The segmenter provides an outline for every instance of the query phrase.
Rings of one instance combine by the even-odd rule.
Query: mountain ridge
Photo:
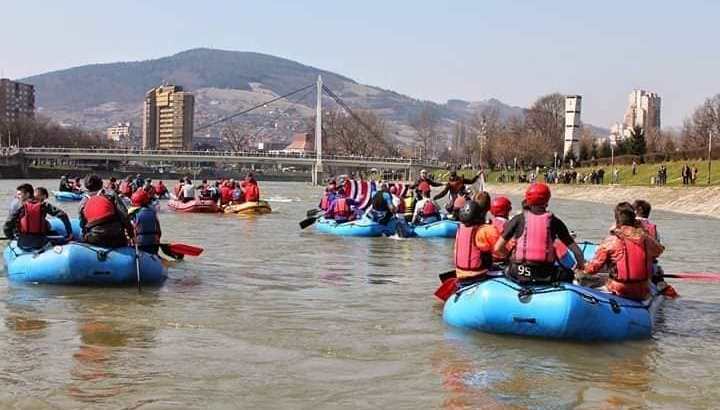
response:
[[[474,113],[487,107],[496,108],[502,118],[524,114],[525,108],[510,106],[494,98],[478,101],[452,99],[444,103],[424,101],[390,90],[363,84],[346,76],[288,59],[255,52],[194,48],[164,57],[146,60],[88,64],[26,77],[20,80],[36,86],[36,103],[41,113],[61,122],[96,129],[103,129],[117,122],[129,121],[140,125],[144,94],[150,89],[164,83],[176,84],[196,94],[196,126],[221,118],[229,113],[237,112],[268,99],[268,91],[275,95],[283,95],[314,82],[318,75],[322,75],[324,84],[345,101],[351,108],[372,110],[385,119],[394,129],[393,135],[406,143],[411,142],[414,133],[409,123],[428,103],[441,118],[442,131],[448,133],[455,121],[469,120]],[[269,109],[248,117],[253,124],[276,129],[278,134],[289,136],[303,126],[303,122],[284,116],[273,124],[266,121],[270,115],[277,115],[277,110]],[[304,116],[310,115],[306,107],[314,107],[315,97],[309,95],[294,103],[281,105],[286,110],[299,112]],[[215,90],[227,90],[222,101],[211,97],[216,94]],[[218,133],[217,128],[209,133]]]

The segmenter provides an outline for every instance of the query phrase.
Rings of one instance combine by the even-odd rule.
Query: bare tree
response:
[[[354,117],[342,110],[323,113],[323,146],[325,151],[332,154],[371,156],[397,155],[398,151],[391,142],[387,134],[385,121],[372,112],[361,110],[357,111],[353,110]]]
[[[221,139],[224,146],[232,152],[239,152],[247,149],[250,145],[251,140],[257,136],[252,133],[250,127],[236,124],[231,124],[224,127],[221,131]]]
[[[436,154],[437,136],[437,130],[440,120],[438,113],[434,106],[430,103],[425,103],[417,117],[411,120],[411,125],[415,130],[418,136],[417,141],[419,147],[421,151],[421,158],[429,158]]]
[[[470,125],[472,132],[472,140],[469,145],[472,155],[472,162],[485,165],[501,162],[505,163],[509,159],[498,157],[496,154],[504,152],[502,147],[497,146],[500,138],[505,129],[505,127],[500,118],[499,111],[494,107],[488,107],[476,114],[471,121]]]
[[[683,149],[695,150],[707,147],[709,135],[711,133],[716,136],[720,135],[720,93],[708,99],[701,106],[696,109],[691,118],[686,120],[684,123],[682,134],[682,145]]]
[[[0,143],[21,146],[72,147],[103,147],[111,145],[105,136],[96,132],[85,130],[75,127],[63,127],[47,118],[38,115],[36,118],[22,119],[11,121],[4,121],[0,122]]]
[[[558,93],[552,93],[538,98],[529,109],[526,116],[526,124],[529,130],[535,137],[539,139],[540,144],[534,144],[540,149],[536,154],[544,159],[553,155],[553,152],[562,152],[563,139],[565,116],[565,97]]]

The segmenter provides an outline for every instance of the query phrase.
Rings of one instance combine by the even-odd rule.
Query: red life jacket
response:
[[[643,229],[647,232],[650,237],[656,240],[658,239],[657,236],[657,226],[646,219],[640,219],[640,223]]]
[[[502,217],[495,217],[493,218],[492,219],[492,225],[495,226],[498,231],[502,234],[504,230],[504,228],[507,222],[507,219]]]
[[[90,227],[102,224],[109,221],[115,217],[116,213],[116,208],[112,201],[104,195],[98,193],[98,194],[91,196],[85,204],[83,209],[83,213],[87,222],[87,226]]]
[[[551,226],[552,214],[548,212],[538,215],[531,212],[524,212],[524,229],[522,235],[518,238],[516,248],[513,257],[513,261],[522,263],[526,262],[537,263],[553,263],[555,259],[554,247],[551,232]]]
[[[652,271],[652,261],[648,261],[644,237],[641,243],[622,238],[619,238],[623,244],[623,251],[616,263],[615,267],[611,276],[613,280],[624,283],[635,283],[644,282],[648,280]]]
[[[228,186],[223,186],[220,191],[221,201],[222,204],[227,204],[231,202],[233,189]]]
[[[335,216],[338,216],[342,218],[349,218],[352,214],[351,208],[347,201],[347,198],[338,198],[335,202],[335,207],[334,212]]]
[[[246,183],[243,188],[244,188],[245,194],[245,200],[249,202],[258,202],[260,197],[260,193],[258,185],[254,183]]]
[[[155,191],[158,196],[160,196],[164,195],[167,191],[167,189],[165,185],[163,184],[156,184],[154,187]]]
[[[419,182],[417,189],[421,192],[429,192],[431,191],[431,187],[429,183],[425,180],[423,180]]]
[[[320,205],[320,209],[324,211],[327,211],[330,205],[330,193],[326,191],[321,199]]]
[[[467,226],[461,223],[456,234],[455,251],[455,265],[457,269],[467,271],[478,272],[489,269],[492,262],[492,257],[491,253],[483,252],[475,245],[475,236],[477,231],[480,226]]]
[[[19,222],[19,233],[27,235],[41,235],[46,233],[45,215],[42,211],[42,203],[35,200],[27,201],[23,204],[24,209],[24,213]]]
[[[128,197],[132,195],[132,187],[130,183],[126,181],[124,181],[119,185],[119,190],[122,195],[128,196]]]
[[[421,212],[423,217],[428,217],[437,216],[438,212],[437,208],[434,203],[433,201],[429,200],[424,204],[422,211]]]

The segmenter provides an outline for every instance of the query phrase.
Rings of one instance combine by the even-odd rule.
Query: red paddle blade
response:
[[[437,289],[434,294],[437,298],[444,302],[457,291],[457,278],[451,278],[444,281]]]
[[[205,249],[195,246],[186,244],[178,243],[170,243],[169,246],[170,251],[174,253],[191,256],[199,256]]]

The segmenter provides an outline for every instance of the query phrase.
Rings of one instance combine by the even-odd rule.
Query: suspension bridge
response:
[[[358,171],[376,169],[380,171],[402,171],[409,180],[422,168],[433,169],[442,169],[445,165],[437,161],[414,158],[347,155],[332,155],[324,154],[322,148],[322,112],[323,94],[329,97],[374,138],[385,146],[389,146],[387,141],[379,135],[358,116],[352,110],[344,101],[323,84],[322,79],[319,75],[316,82],[244,110],[196,127],[195,132],[207,129],[234,119],[282,99],[287,99],[304,91],[307,97],[314,87],[316,95],[314,152],[256,151],[183,151],[128,149],[51,148],[45,147],[29,147],[3,151],[5,162],[11,161],[20,162],[24,167],[29,163],[56,163],[61,162],[67,164],[100,163],[104,162],[109,171],[115,164],[131,162],[169,164],[236,164],[284,166],[310,168],[313,184],[320,184],[326,167],[336,170]]]

